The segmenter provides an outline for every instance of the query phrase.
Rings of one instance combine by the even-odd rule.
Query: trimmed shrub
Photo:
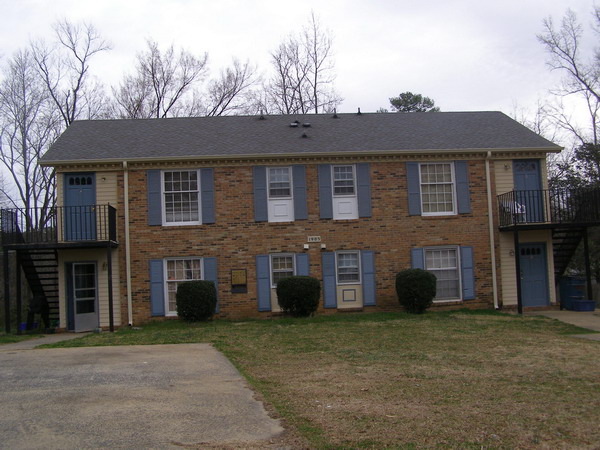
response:
[[[317,309],[319,302],[321,286],[319,281],[315,278],[307,276],[292,276],[280,280],[277,284],[276,291],[279,304],[284,313],[289,314],[294,317],[306,317],[312,315]]]
[[[421,269],[409,269],[399,272],[396,276],[396,291],[400,303],[408,313],[419,314],[423,313],[431,306],[436,294],[436,276],[429,272]]]
[[[198,280],[194,281],[184,282],[178,285],[176,296],[177,313],[180,318],[190,322],[207,320],[212,317],[215,311],[217,301],[216,290],[213,281]]]

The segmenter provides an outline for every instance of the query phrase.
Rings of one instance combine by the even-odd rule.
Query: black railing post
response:
[[[593,300],[592,278],[591,275],[591,267],[589,254],[589,250],[588,233],[587,228],[584,228],[583,231],[584,255],[586,275],[587,293],[587,300]]]
[[[10,333],[10,295],[10,290],[9,267],[9,251],[4,246],[3,257],[4,286],[5,313],[5,331],[7,334]]]
[[[113,291],[112,268],[112,249],[109,244],[107,247],[107,260],[108,294],[109,319],[109,328],[111,332],[114,332],[114,320]]]
[[[22,264],[20,251],[16,251],[16,273],[15,271],[16,279],[16,326],[17,336],[22,334],[21,326],[22,320],[22,304],[21,273],[21,264]]]
[[[518,313],[522,315],[523,313],[522,298],[521,273],[520,260],[519,237],[519,233],[517,228],[515,228],[513,237],[514,241],[515,268],[516,274],[517,300]]]

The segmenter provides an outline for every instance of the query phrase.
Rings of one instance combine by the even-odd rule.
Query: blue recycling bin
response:
[[[566,276],[561,278],[559,282],[560,298],[560,309],[574,310],[573,301],[576,301],[586,299],[586,280],[578,277],[572,277]]]

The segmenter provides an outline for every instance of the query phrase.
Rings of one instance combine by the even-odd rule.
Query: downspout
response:
[[[494,237],[495,231],[494,227],[493,212],[492,191],[490,169],[490,162],[492,155],[492,151],[487,151],[485,162],[486,176],[487,202],[488,204],[488,221],[491,259],[492,279],[492,283],[494,307],[496,310],[499,309],[496,264],[495,241]]]
[[[133,327],[132,304],[131,273],[130,243],[129,216],[129,182],[127,161],[123,161],[124,179],[124,210],[125,232],[125,248],[126,270],[127,298],[128,320],[128,325]]]

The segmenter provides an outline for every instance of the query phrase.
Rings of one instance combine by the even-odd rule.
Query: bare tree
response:
[[[174,47],[170,46],[163,54],[155,41],[147,40],[148,47],[146,51],[139,54],[137,58],[136,74],[125,77],[119,87],[113,90],[116,103],[117,116],[124,118],[163,118],[171,116],[188,115],[190,111],[197,110],[198,97],[194,97],[194,89],[205,76],[208,55],[195,56],[185,50],[181,50],[176,54]]]
[[[582,53],[583,28],[572,10],[567,10],[558,27],[554,24],[553,19],[549,17],[543,21],[543,33],[537,36],[539,41],[545,48],[548,54],[547,64],[553,70],[557,70],[564,75],[561,84],[552,92],[559,98],[571,97],[576,96],[585,108],[587,123],[582,125],[568,112],[561,99],[548,109],[548,113],[557,125],[575,137],[580,146],[586,143],[598,144],[598,126],[600,106],[600,49],[596,49],[595,56],[586,58]],[[594,7],[595,33],[600,37],[600,7]]]
[[[209,116],[217,116],[229,114],[244,113],[252,113],[252,94],[249,89],[255,84],[255,69],[248,62],[242,63],[238,60],[234,59],[231,66],[223,70],[218,78],[210,81],[208,87],[207,98],[207,109],[204,115]]]
[[[62,119],[55,106],[54,102],[37,70],[35,58],[29,50],[23,50],[14,55],[3,70],[3,78],[0,84],[0,160],[10,174],[12,189],[6,189],[4,183],[0,187],[2,194],[6,196],[11,206],[24,208],[27,225],[34,228],[44,226],[47,222],[54,199],[55,188],[54,179],[54,171],[50,168],[40,166],[37,161],[54,141],[60,132]]]
[[[40,74],[51,97],[61,115],[64,125],[68,126],[75,120],[81,116],[88,118],[96,118],[103,115],[105,100],[100,86],[89,82],[90,61],[94,55],[110,48],[109,44],[104,40],[92,24],[74,24],[66,20],[62,20],[55,24],[54,29],[56,37],[56,43],[49,45],[43,41],[39,41],[32,44],[32,52]]]
[[[323,30],[313,12],[307,25],[300,34],[288,36],[271,55],[274,73],[266,87],[268,100],[265,109],[284,114],[307,113],[312,112],[317,113],[332,110],[342,101],[332,85],[335,79],[334,64],[332,57],[332,39],[328,31]]]

